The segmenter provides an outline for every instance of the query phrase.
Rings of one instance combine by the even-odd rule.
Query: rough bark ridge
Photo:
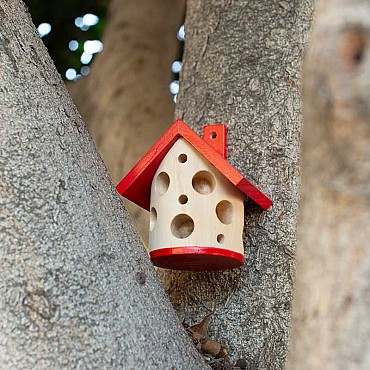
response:
[[[370,3],[364,0],[326,1],[318,9],[318,17],[304,66],[303,79],[304,113],[302,200],[297,273],[296,295],[294,303],[292,346],[290,350],[290,368],[295,369],[364,370],[370,368],[370,250],[369,246],[370,234],[370,62],[369,54],[370,36]]]
[[[310,25],[313,11],[313,1],[211,1],[189,0],[187,9],[184,68],[180,84],[180,93],[175,115],[200,132],[204,124],[225,122],[229,128],[228,160],[255,183],[274,200],[274,206],[267,212],[261,212],[250,200],[246,202],[245,237],[246,264],[244,268],[225,272],[195,274],[163,271],[162,278],[171,299],[180,316],[187,314],[202,315],[211,309],[216,311],[211,329],[215,338],[229,349],[232,358],[246,357],[249,369],[283,369],[285,362],[290,323],[294,263],[299,185],[299,146],[301,122],[301,113],[298,83],[302,55]]]
[[[183,19],[184,0],[147,0],[143,1],[130,0],[126,1],[114,0],[109,3],[108,23],[104,35],[104,49],[93,64],[91,74],[87,77],[70,86],[72,96],[80,112],[115,183],[117,183],[159,138],[173,121],[174,105],[168,86],[172,79],[171,64],[177,57],[179,43],[175,35]],[[136,226],[145,243],[148,243],[148,213],[130,202],[126,203]]]
[[[85,127],[30,20],[23,3],[13,0],[0,2],[0,127],[1,131],[0,164],[0,369],[118,368],[131,369],[205,369],[204,363],[193,347],[182,328],[133,229],[101,160]]]

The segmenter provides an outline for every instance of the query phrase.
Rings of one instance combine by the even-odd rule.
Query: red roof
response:
[[[232,166],[223,157],[205,141],[201,138],[182,121],[178,119],[152,147],[143,157],[120,182],[117,186],[117,190],[121,195],[145,209],[149,211],[150,207],[150,202],[151,184],[155,173],[165,156],[176,141],[181,137],[185,139],[190,144],[210,162],[215,167],[233,184],[246,195],[266,210],[272,205],[272,201],[249,181],[245,178]]]

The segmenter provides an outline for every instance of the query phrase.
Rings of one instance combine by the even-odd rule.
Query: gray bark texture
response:
[[[290,328],[299,190],[300,131],[302,122],[299,83],[301,62],[313,15],[314,1],[233,1],[189,0],[187,6],[184,68],[180,81],[180,93],[176,110],[176,115],[201,134],[202,125],[214,123],[226,123],[228,128],[228,161],[272,198],[274,203],[269,211],[263,212],[248,199],[246,203],[244,240],[246,257],[246,265],[242,268],[225,272],[195,273],[160,271],[161,277],[173,304],[180,316],[192,315],[197,319],[210,311],[216,311],[210,329],[210,336],[228,348],[232,361],[245,357],[248,369],[284,369]]]
[[[291,369],[364,370],[370,367],[370,162],[370,2],[362,0],[323,1],[317,12],[317,22],[314,28],[303,71],[304,122],[302,174],[302,195],[299,244],[297,260],[296,294],[293,307],[293,328],[289,362]]]
[[[136,234],[90,137],[25,9],[24,4],[17,0],[9,0],[0,2],[0,297],[0,369],[205,369],[205,365],[181,326]]]
[[[118,182],[159,138],[172,123],[175,106],[168,87],[172,79],[171,64],[178,56],[179,42],[175,36],[184,16],[184,0],[124,0],[111,0],[109,6],[108,21],[103,40],[104,49],[94,62],[89,76],[69,85],[70,92],[90,132],[114,182]],[[145,244],[148,244],[149,213],[132,203],[127,201],[126,205]]]

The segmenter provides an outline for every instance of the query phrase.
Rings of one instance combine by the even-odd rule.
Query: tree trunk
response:
[[[303,82],[305,125],[303,141],[303,177],[300,240],[298,256],[296,294],[295,299],[292,344],[290,352],[290,369],[364,370],[370,368],[370,250],[369,246],[370,230],[370,62],[369,54],[370,25],[370,6],[368,1],[360,0],[326,2],[318,9],[318,16],[304,68]]]
[[[289,336],[299,191],[299,147],[301,123],[301,107],[298,83],[302,56],[313,13],[313,1],[233,1],[189,0],[187,11],[184,68],[180,83],[180,93],[175,115],[200,132],[204,124],[225,122],[228,127],[228,158],[230,163],[258,185],[275,202],[270,210],[265,213],[249,200],[246,203],[244,240],[246,255],[246,265],[242,268],[226,272],[194,273],[161,271],[162,279],[179,316],[192,314],[197,318],[214,309],[215,313],[210,336],[219,341],[229,349],[231,359],[245,358],[248,364],[247,369],[284,369]]]
[[[179,43],[175,35],[183,20],[184,0],[162,0],[128,1],[112,0],[109,4],[108,23],[104,35],[104,52],[94,62],[89,76],[70,86],[71,95],[80,111],[115,184],[121,179],[157,140],[172,123],[174,111],[174,104],[168,87],[172,78],[171,65],[178,55]],[[149,225],[148,213],[132,203],[127,202],[128,209],[143,240],[147,245]]]
[[[63,368],[96,369],[206,369],[204,363],[191,344],[155,275],[144,248],[140,244],[108,175],[85,127],[30,20],[23,3],[16,0],[0,2],[0,127],[1,131],[0,164],[0,369],[59,369]]]

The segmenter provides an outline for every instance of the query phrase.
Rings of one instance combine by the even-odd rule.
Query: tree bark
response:
[[[129,219],[86,129],[30,20],[23,3],[16,0],[0,2],[0,126],[1,132],[0,163],[0,369],[37,369],[86,368],[107,369],[202,369],[206,368],[181,326],[130,223]]]
[[[318,15],[304,67],[303,84],[305,123],[303,141],[303,176],[300,239],[298,255],[296,294],[294,305],[293,335],[289,361],[291,369],[329,369],[364,370],[370,368],[370,250],[369,246],[370,230],[370,62],[369,54],[370,25],[370,6],[368,1],[342,1],[325,1],[318,10]]]
[[[180,92],[175,114],[200,133],[202,125],[213,123],[226,123],[228,127],[228,161],[260,187],[275,202],[269,212],[263,212],[248,199],[246,203],[244,240],[247,264],[242,268],[230,271],[207,273],[194,273],[162,271],[161,276],[172,302],[180,316],[192,314],[198,318],[211,310],[215,310],[210,336],[229,349],[231,361],[244,357],[248,362],[247,369],[283,369],[285,363],[291,316],[291,307],[299,191],[299,168],[301,116],[299,85],[301,61],[313,13],[313,1],[233,1],[189,0],[187,8],[184,68],[180,83]]]
[[[108,23],[103,37],[104,50],[93,63],[90,75],[73,84],[69,88],[79,110],[115,183],[121,179],[159,138],[172,123],[174,111],[174,104],[168,87],[172,79],[171,64],[178,56],[179,43],[175,35],[183,20],[184,12],[184,0],[162,0],[128,1],[112,0],[109,4]],[[148,243],[149,218],[148,213],[128,201],[126,205],[144,242]]]

